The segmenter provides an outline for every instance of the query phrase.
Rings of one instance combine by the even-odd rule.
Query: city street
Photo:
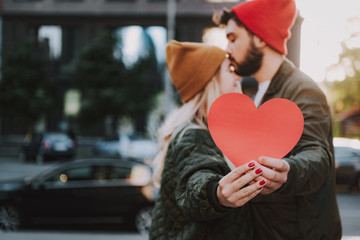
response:
[[[120,239],[133,240],[143,240],[149,238],[122,227],[109,229],[110,230],[78,229],[70,229],[42,227],[41,226],[34,229],[21,229],[15,232],[0,232],[0,240],[61,240],[65,239],[80,240],[93,240],[97,239],[106,240]],[[360,193],[356,192],[348,193],[342,190],[340,185],[337,197],[339,205],[343,228],[343,240],[360,240],[360,210],[359,206],[360,200]],[[38,173],[44,170],[54,163],[46,163],[40,167],[34,163],[22,163],[17,159],[13,157],[0,157],[0,181],[15,178],[21,177]]]
[[[135,233],[119,232],[114,233],[104,232],[98,231],[100,232],[84,231],[71,231],[41,230],[23,231],[6,233],[0,232],[0,240],[62,240],[66,239],[77,240],[100,240],[98,239],[105,240],[145,240],[149,237],[140,235]]]

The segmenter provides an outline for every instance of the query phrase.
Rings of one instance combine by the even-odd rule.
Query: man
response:
[[[313,80],[298,69],[286,58],[287,52],[286,44],[296,17],[296,8],[294,0],[254,0],[241,3],[230,11],[224,10],[221,16],[217,15],[217,24],[226,26],[226,34],[228,41],[227,52],[237,75],[248,76],[252,75],[259,82],[258,91],[255,96],[254,101],[257,106],[273,98],[284,98],[295,102],[302,111],[304,118],[304,129],[302,137],[290,153],[284,159],[275,159],[261,156],[258,160],[263,171],[262,177],[266,179],[267,183],[262,192],[250,202],[255,229],[255,239],[287,239],[341,239],[341,225],[335,191],[333,139],[331,114],[325,96]]]

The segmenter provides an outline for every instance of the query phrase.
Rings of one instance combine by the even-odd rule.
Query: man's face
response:
[[[228,41],[227,49],[226,50],[230,56],[229,58],[231,62],[235,69],[235,73],[241,76],[249,76],[255,73],[260,69],[262,61],[263,55],[260,49],[256,48],[254,41],[254,37],[250,35],[244,27],[239,27],[234,20],[230,19],[227,25],[226,30],[226,34]]]

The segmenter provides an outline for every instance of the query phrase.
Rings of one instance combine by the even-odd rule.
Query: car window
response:
[[[65,141],[69,140],[69,137],[67,135],[63,134],[49,134],[45,136],[45,139],[51,141]]]
[[[335,160],[338,161],[342,162],[347,161],[351,161],[353,158],[358,156],[358,155],[354,149],[347,147],[335,147],[334,151],[335,153]]]
[[[94,178],[98,180],[125,180],[129,178],[131,173],[131,168],[122,167],[118,166],[98,166],[96,169]]]
[[[108,175],[109,170],[107,169],[110,167],[106,166],[98,166],[95,171],[94,178],[96,180],[106,180]]]
[[[121,167],[113,166],[109,169],[111,169],[109,177],[109,179],[128,179],[130,176],[131,172],[131,168],[127,168]]]
[[[54,175],[50,177],[45,181],[50,182],[63,182],[63,183],[67,182],[71,182],[88,180],[92,180],[92,167],[90,166],[86,166],[88,167],[78,167],[59,172]]]

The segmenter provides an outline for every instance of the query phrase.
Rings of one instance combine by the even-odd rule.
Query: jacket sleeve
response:
[[[308,84],[304,84],[294,89],[289,98],[298,105],[302,112],[304,117],[304,128],[302,136],[298,143],[285,159],[290,165],[290,170],[287,181],[278,192],[295,195],[303,195],[310,194],[319,190],[334,172],[332,136],[331,114],[325,96],[320,89],[308,82]]]
[[[185,133],[180,143],[175,145],[174,156],[177,163],[175,166],[179,177],[175,191],[175,196],[177,204],[180,208],[185,217],[192,221],[204,221],[222,217],[232,210],[229,208],[223,207],[214,202],[211,195],[215,193],[213,189],[214,183],[219,181],[222,177],[230,171],[222,157],[220,152],[216,147],[207,131],[190,129],[187,132],[195,131],[195,135]]]

